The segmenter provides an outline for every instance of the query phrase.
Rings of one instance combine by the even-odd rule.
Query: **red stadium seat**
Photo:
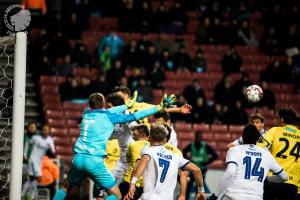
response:
[[[192,132],[181,131],[177,131],[177,135],[179,140],[182,141],[193,141],[194,139],[194,133]]]
[[[223,75],[223,73],[221,72],[210,72],[209,75],[209,80],[213,80],[218,81],[222,79]]]
[[[216,49],[220,54],[224,54],[228,51],[229,47],[228,45],[218,45],[217,44]]]
[[[213,53],[204,53],[204,57],[207,61],[208,62],[220,62],[221,60],[221,59],[220,55]]]
[[[235,133],[233,134],[232,135],[232,141],[233,141],[241,137],[242,135],[242,133]]]
[[[80,111],[72,111],[66,110],[64,114],[65,114],[66,119],[77,119],[77,120],[81,118],[82,116],[82,112]]]
[[[227,150],[228,148],[227,149],[228,142],[219,142],[218,145],[218,149],[221,150]],[[230,141],[229,140],[229,142],[230,142]]]
[[[89,77],[90,73],[89,69],[88,68],[84,68],[78,67],[79,68],[74,68],[73,73],[75,77]]]
[[[222,150],[221,152],[220,150],[219,157],[221,160],[225,160],[226,158],[227,151],[226,150]]]
[[[212,91],[205,91],[205,95],[207,99],[208,100],[213,101],[214,97],[214,92]]]
[[[243,132],[244,126],[240,125],[229,125],[229,131],[232,135],[232,133],[236,133],[241,134]]]
[[[59,110],[46,110],[46,114],[45,112],[47,118],[63,118],[63,111]]]
[[[44,103],[48,102],[46,103],[50,102],[58,104],[60,104],[60,96],[58,95],[49,94],[46,94],[42,95],[42,100]]]
[[[64,171],[67,172],[68,172],[69,168],[68,170],[69,166],[68,165],[71,165],[73,158],[72,154],[70,155],[60,155],[60,160],[61,160],[65,161],[67,165],[65,167],[64,165]]]
[[[173,79],[176,80],[176,74],[174,72],[166,71],[164,72],[167,80]]]
[[[64,76],[58,76],[57,78],[57,82],[59,85],[65,83],[66,79],[66,77]]]
[[[202,140],[209,142],[214,140],[214,134],[210,132],[204,132],[202,135]]]
[[[78,121],[80,120],[66,119],[66,126],[69,127],[74,127],[74,128],[78,126],[80,122]]]
[[[248,46],[244,45],[238,45],[236,46],[235,47],[235,48],[238,52],[240,54],[249,54],[250,52],[250,48],[249,50]]]
[[[53,85],[57,84],[57,81],[55,76],[41,76],[40,78],[40,82],[39,82],[41,85],[48,84],[52,85],[55,84]]]
[[[267,67],[267,64],[263,64],[257,63],[256,66],[257,69],[255,69],[259,72],[260,72],[264,71]]]
[[[73,147],[69,146],[64,146],[66,145],[61,146],[57,145],[56,148],[56,153],[59,155],[67,155],[71,156],[73,153]]]
[[[68,137],[68,136],[67,132],[68,133],[66,128],[61,128],[51,127],[50,130],[50,134],[51,136],[64,137],[64,138]]]
[[[51,119],[51,118],[46,121],[48,121],[48,125],[51,127],[65,127],[65,120],[63,119]]]
[[[175,129],[179,131],[191,131],[192,129],[192,124],[187,123],[177,122],[175,125]]]
[[[202,81],[202,80],[205,81],[209,80],[209,73],[193,73],[193,77],[194,79]]]
[[[272,117],[274,117],[275,113],[274,114],[274,110],[269,109],[265,108],[267,109],[264,108],[259,111],[263,116],[267,118]]]
[[[214,140],[218,142],[225,142],[229,143],[232,142],[232,138],[230,133],[214,133]]]
[[[82,109],[81,105],[79,104],[74,103],[70,102],[64,102],[63,104],[63,108],[66,110],[74,110],[81,111]]]
[[[78,137],[80,133],[80,129],[78,128],[69,128],[68,131],[70,136],[72,137],[76,137],[77,138]]]
[[[295,91],[295,85],[293,84],[283,84],[281,85],[282,91],[285,91],[287,93],[294,93]]]
[[[40,90],[42,94],[51,94],[55,95],[58,94],[58,87],[55,85],[42,85],[41,88],[41,90]]]
[[[269,83],[268,86],[273,92],[281,91],[281,84],[275,83]]]
[[[192,126],[194,133],[196,131],[200,131],[207,132],[211,129],[210,128],[208,124],[193,124],[193,128]]]
[[[244,64],[242,67],[242,71],[245,72],[251,72],[249,73],[253,72],[256,72],[256,66],[253,64]]]
[[[228,130],[228,129],[227,125],[223,125],[213,124],[211,126],[211,131],[214,132],[227,132]]]
[[[273,118],[266,118],[264,124],[266,125],[264,126],[272,127],[276,125],[277,123],[277,122],[276,118],[271,119]]]
[[[54,143],[57,147],[57,145],[62,146],[69,146],[70,144],[69,138],[67,137],[58,136],[54,136],[53,139],[54,139]]]
[[[200,45],[201,50],[206,53],[213,53],[217,51],[216,47],[214,46],[216,45]]]
[[[207,143],[213,148],[216,149],[219,149],[217,147],[218,143],[215,141],[211,141]]]
[[[54,102],[43,102],[43,109],[46,110],[50,109],[53,110],[60,110],[62,108],[61,105]]]
[[[221,72],[222,71],[220,63],[208,63],[207,66],[206,71],[209,72]]]

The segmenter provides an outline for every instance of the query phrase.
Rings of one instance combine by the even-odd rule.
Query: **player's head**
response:
[[[150,130],[150,134],[149,139],[150,143],[164,143],[166,139],[167,133],[167,131],[165,127],[163,126],[165,125],[152,124]]]
[[[261,135],[259,131],[256,127],[256,126],[252,124],[249,124],[244,128],[242,137],[244,142],[244,144],[256,144],[259,139],[260,139]]]
[[[283,126],[287,124],[292,125],[296,124],[295,123],[296,117],[296,113],[293,109],[287,108],[281,108],[279,111],[279,125]]]
[[[202,140],[202,131],[196,131],[194,137],[195,135],[195,142],[201,142]]]
[[[119,106],[124,104],[125,103],[124,98],[120,95],[116,93],[112,93],[108,95],[106,100],[107,102],[107,107],[110,108],[115,106]]]
[[[165,124],[171,125],[170,115],[165,111],[163,111],[165,110],[161,111],[155,114],[154,116],[156,120],[156,123]]]
[[[48,124],[44,124],[42,127],[41,135],[44,137],[47,137],[48,136],[50,132],[50,128]]]
[[[105,100],[103,95],[100,93],[94,93],[90,95],[89,98],[89,105],[91,109],[98,109],[103,108],[105,104]]]
[[[128,87],[124,86],[117,86],[115,87],[113,92],[118,94],[122,96],[123,97],[125,101],[130,98],[131,94],[130,89]]]
[[[149,130],[147,126],[143,124],[139,124],[141,125],[137,125],[132,128],[133,138],[136,142],[137,141],[141,139],[148,138],[149,136]]]
[[[263,130],[264,126],[264,119],[263,115],[260,114],[260,113],[257,113],[250,115],[249,119],[249,123],[250,123],[256,126],[257,129],[261,132]]]
[[[29,134],[35,134],[37,130],[37,123],[34,121],[30,121],[32,122],[29,122],[27,126],[27,130]]]
[[[167,124],[163,124],[167,131],[166,140],[165,138],[165,143],[169,142],[171,135],[172,131],[171,127]]]

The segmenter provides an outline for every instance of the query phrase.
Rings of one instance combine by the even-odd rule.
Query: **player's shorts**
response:
[[[84,178],[88,177],[98,186],[96,187],[102,188],[106,190],[110,189],[114,186],[116,185],[116,181],[112,174],[110,173],[104,164],[103,159],[98,157],[88,155],[76,154],[73,159],[71,168],[68,174],[67,180],[69,184],[77,186],[80,186]]]
[[[250,195],[239,193],[240,194],[236,193],[232,194],[228,193],[225,193],[222,199],[223,200],[263,200],[263,197],[262,197],[255,195]]]
[[[30,176],[38,177],[42,176],[41,167],[41,162],[33,161],[29,161],[27,170],[28,170],[29,177]]]
[[[270,184],[265,184],[264,189],[264,199],[267,200],[271,200],[275,199],[282,200],[299,200],[299,198],[297,198],[297,193],[298,189],[297,186],[293,185],[294,184],[280,183],[268,183]]]

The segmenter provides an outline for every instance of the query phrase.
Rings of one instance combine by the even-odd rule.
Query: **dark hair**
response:
[[[94,93],[90,95],[89,98],[89,105],[91,109],[96,109],[105,107],[104,106],[104,98],[102,94],[100,93]]]
[[[261,138],[261,134],[260,133],[256,127],[256,126],[252,124],[249,124],[244,128],[242,137],[243,139],[244,144],[256,144],[259,139]]]
[[[160,118],[164,118],[163,119],[165,122],[169,120],[170,120],[170,116],[164,109],[163,111],[158,112],[153,116],[157,119]]]
[[[137,125],[132,128],[132,131],[136,130],[140,133],[142,133],[146,135],[148,138],[149,134],[149,130],[148,127],[144,124],[139,124],[141,125]]]
[[[129,97],[131,94],[130,89],[128,87],[124,86],[116,86],[113,91],[114,92],[121,92],[127,94],[128,94]]]
[[[150,130],[150,136],[154,141],[159,142],[164,142],[164,139],[165,141],[167,135],[167,131],[165,127],[163,126],[165,125],[162,125],[152,124]]]
[[[171,127],[166,124],[163,124],[167,131],[167,136],[166,134],[167,141],[169,141],[171,136],[172,131]]]
[[[107,103],[111,103],[113,106],[117,106],[122,105],[125,103],[124,98],[118,94],[114,93],[112,93],[108,95],[107,98]]]
[[[251,114],[249,118],[249,120],[250,122],[254,120],[258,119],[263,123],[264,123],[264,119],[263,115],[259,113],[254,113],[256,114]]]
[[[279,111],[279,117],[282,118],[284,123],[287,124],[295,124],[296,117],[296,113],[293,109],[287,108],[281,108]]]
[[[31,124],[35,124],[33,125],[37,126],[37,122],[35,121],[32,121],[28,122],[27,126],[29,127]]]

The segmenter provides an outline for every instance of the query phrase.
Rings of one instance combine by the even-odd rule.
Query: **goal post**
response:
[[[26,68],[27,41],[27,34],[24,32],[18,32],[15,36],[15,44],[14,53],[15,51],[14,60],[14,67],[13,90],[13,105],[12,128],[12,142],[11,163],[10,184],[9,195],[9,199],[14,199],[16,200],[21,199],[22,181],[23,152],[24,128],[25,108]]]

